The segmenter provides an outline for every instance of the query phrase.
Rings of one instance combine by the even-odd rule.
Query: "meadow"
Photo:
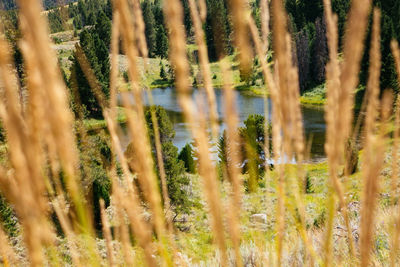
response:
[[[94,10],[96,3],[89,0],[69,5],[75,17],[66,23],[77,28],[62,34],[50,34],[63,23],[54,24],[53,11],[45,12],[40,0],[18,0],[16,32],[11,31],[6,17],[2,17],[0,39],[0,244],[0,265],[7,266],[398,266],[400,261],[399,151],[400,101],[395,88],[382,87],[381,74],[385,69],[386,55],[382,54],[381,10],[370,0],[352,0],[346,17],[345,30],[341,29],[343,14],[334,14],[330,0],[322,1],[328,57],[324,70],[324,83],[304,93],[301,62],[294,60],[293,52],[296,45],[285,2],[281,0],[229,1],[228,16],[230,22],[232,50],[229,54],[214,37],[217,59],[212,62],[206,29],[209,0],[164,0],[159,16],[164,19],[165,28],[157,28],[160,38],[168,38],[168,49],[160,50],[148,41],[146,4],[138,0],[103,1],[97,16],[80,17],[86,5]],[[193,141],[178,152],[172,141],[175,135],[170,116],[161,106],[144,107],[143,92],[164,86],[175,87],[178,102]],[[301,103],[323,105],[326,127],[325,149],[326,159],[317,163],[309,161],[312,138],[305,136]],[[252,90],[264,97],[265,115],[250,115],[240,124],[234,91],[250,85],[256,85]],[[392,40],[389,48],[398,77],[397,86],[400,81],[400,50],[396,40]],[[364,50],[369,54],[366,85],[361,84]],[[128,131],[130,140],[126,149],[122,144],[121,131]],[[259,21],[255,20],[250,8],[257,4]],[[222,104],[216,101],[215,90],[222,90]],[[193,86],[198,87],[200,97],[192,98]],[[216,37],[225,30],[214,25]],[[186,28],[189,20],[191,27],[190,41]],[[225,126],[222,137],[219,132],[222,120]],[[363,89],[362,104],[357,101]],[[217,109],[222,109],[225,115],[220,117]],[[215,143],[219,151],[210,151]]]

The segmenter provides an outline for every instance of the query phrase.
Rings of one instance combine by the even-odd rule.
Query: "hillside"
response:
[[[0,266],[128,266],[261,267],[304,266],[321,267],[344,266],[400,266],[400,0],[249,0],[80,0],[41,12],[41,0],[21,0],[21,10],[2,11],[0,42]],[[7,7],[12,8],[14,3],[8,0]]]
[[[77,0],[43,0],[43,5],[46,10],[53,9],[53,8],[61,6],[66,5],[72,2],[74,2]],[[16,0],[2,0],[2,2],[0,5],[0,7],[6,9],[4,10],[9,10],[16,9],[17,7]]]

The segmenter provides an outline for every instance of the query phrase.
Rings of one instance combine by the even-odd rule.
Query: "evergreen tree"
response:
[[[160,57],[163,58],[167,58],[168,56],[168,39],[166,31],[164,26],[160,24],[157,30],[156,47],[156,49],[155,54]]]
[[[309,39],[308,32],[304,29],[297,34],[296,35],[296,49],[297,61],[299,77],[300,90],[303,91],[305,90],[308,84],[309,80],[310,56],[309,45]]]
[[[345,25],[348,11],[349,11],[351,1],[345,0],[332,0],[331,5],[332,3],[332,10],[338,17],[338,29],[339,45],[341,46],[343,42],[343,40],[345,29]]]
[[[99,39],[103,41],[107,48],[108,50],[110,46],[111,36],[111,22],[110,20],[105,13],[102,10],[98,13],[95,26],[95,31],[98,35]]]
[[[186,36],[190,38],[192,35],[192,20],[191,18],[189,5],[188,0],[182,0],[183,12],[184,20],[184,24],[186,32]]]
[[[161,60],[160,62],[160,77],[164,82],[167,78],[167,74],[166,72],[163,64]]]
[[[107,16],[109,19],[110,21],[112,18],[112,5],[111,0],[107,0],[106,7],[105,5],[104,11]]]
[[[79,14],[81,15],[82,25],[87,25],[88,12],[86,6],[85,7],[85,2],[82,0],[78,0],[78,4],[77,5]]]
[[[152,113],[153,111],[157,119],[162,149],[162,155],[164,164],[167,183],[168,193],[175,213],[187,213],[190,208],[191,202],[184,187],[189,185],[189,179],[185,173],[185,167],[184,162],[178,159],[178,149],[174,146],[172,141],[175,135],[172,123],[168,117],[166,111],[160,106],[152,106],[146,111],[145,116],[152,146],[153,158],[156,159],[156,153],[154,139],[154,130],[152,120]],[[157,161],[155,159],[156,164],[157,166]]]
[[[229,27],[229,23],[226,6],[224,0],[207,0],[207,15],[204,27],[207,46],[210,60],[215,60],[229,52],[229,45],[230,47],[229,38],[230,34]]]
[[[103,41],[99,37],[97,33],[92,33],[85,29],[80,33],[80,44],[90,65],[102,87],[103,92],[108,98],[109,94],[109,75],[110,65],[108,55],[108,51]],[[77,88],[82,103],[89,117],[100,118],[102,117],[101,107],[97,101],[76,57],[74,55],[70,73],[74,73],[70,79],[70,83]]]
[[[148,48],[149,56],[153,58],[156,54],[156,33],[155,28],[156,24],[153,12],[152,3],[149,1],[145,1],[142,3],[143,17],[145,25],[145,32],[146,40]]]
[[[82,29],[83,26],[82,19],[81,15],[76,15],[73,20],[73,22],[74,28],[79,30]]]
[[[47,16],[51,33],[53,33],[60,32],[65,30],[64,27],[60,10],[58,9],[54,9],[56,10],[50,11],[48,12]]]
[[[265,134],[264,130],[265,120],[263,116],[257,114],[253,114],[248,117],[244,122],[245,126],[239,129],[240,136],[241,140],[242,160],[243,158],[244,171],[247,171],[249,175],[247,182],[247,188],[249,192],[255,192],[258,187],[258,182],[264,167],[265,160],[264,145],[265,139],[264,141]]]
[[[79,144],[80,160],[82,177],[84,177],[83,184],[83,192],[86,196],[88,203],[92,210],[93,214],[94,224],[97,230],[101,230],[101,222],[99,201],[103,198],[106,208],[110,203],[111,181],[107,174],[107,169],[110,168],[112,159],[110,147],[108,142],[108,138],[102,130],[100,133],[87,137],[87,142],[80,142]]]
[[[109,52],[104,42],[100,39],[98,34],[95,33],[92,35],[94,39],[94,45],[95,49],[96,59],[99,69],[101,73],[98,73],[98,76],[99,80],[102,84],[104,93],[108,96],[108,90],[105,89],[109,87],[110,66],[109,57]]]
[[[195,173],[196,168],[195,163],[193,157],[193,153],[191,145],[188,142],[182,149],[178,156],[178,159],[184,162],[184,164],[186,172],[191,173]]]
[[[326,24],[324,19],[318,18],[317,17],[315,25],[315,39],[314,43],[312,47],[312,72],[314,81],[318,84],[322,83],[325,79],[325,66],[329,57],[327,40],[326,35]]]

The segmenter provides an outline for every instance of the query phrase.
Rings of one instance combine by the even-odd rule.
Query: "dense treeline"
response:
[[[285,6],[288,13],[289,27],[293,37],[293,59],[299,67],[299,79],[301,92],[324,83],[325,77],[325,67],[328,57],[328,49],[326,35],[326,25],[324,17],[323,0],[285,0]],[[233,34],[231,22],[229,15],[229,0],[206,0],[207,8],[207,16],[203,24],[210,61],[216,61],[219,57],[235,52],[232,43]],[[71,25],[66,24],[67,19],[72,21],[73,30],[81,30],[88,26],[92,26],[98,23],[99,14],[104,13],[110,21],[112,17],[112,6],[111,1],[80,0],[76,3],[70,2],[67,8],[58,8],[49,12],[48,16],[51,32],[57,32],[71,29]],[[398,89],[392,56],[390,52],[390,40],[399,39],[400,25],[400,2],[395,0],[373,0],[374,6],[380,7],[382,14],[382,29],[381,48],[383,57],[382,64],[381,87]],[[152,1],[142,1],[141,5],[145,27],[146,40],[148,45],[149,56],[166,58],[168,54],[168,41],[167,34],[168,30],[165,25],[162,8],[162,0],[154,0]],[[343,42],[346,17],[351,1],[347,0],[332,0],[332,9],[338,16],[339,40],[340,48]],[[188,0],[183,0],[184,14],[184,23],[189,42],[194,43],[194,34],[191,21]],[[368,54],[370,30],[369,26],[367,37],[365,55],[363,60],[360,78],[361,83],[365,85],[368,68]],[[258,26],[260,26],[260,0],[249,1],[252,13]],[[15,7],[14,0],[6,0],[3,4],[6,9],[11,9]],[[258,63],[256,60],[253,67],[253,80],[259,79],[261,75],[257,75]],[[55,0],[44,0],[45,8],[54,6]]]
[[[75,1],[76,0],[43,0],[43,5],[45,9],[50,9],[58,7]],[[17,7],[17,5],[16,0],[3,0],[1,6],[0,4],[0,8],[4,8],[5,10],[9,10],[16,9]]]
[[[111,29],[111,24],[106,15],[102,12],[98,15],[98,20],[93,28],[89,29],[84,29],[80,34],[80,45],[85,53],[86,57],[100,84],[104,94],[108,99],[109,93],[109,75],[110,71],[109,52],[109,48]],[[100,118],[102,115],[100,106],[93,93],[77,59],[75,54],[72,60],[71,72],[72,74],[69,82],[71,86],[77,89],[85,114],[90,117]]]
[[[295,1],[297,0],[286,0],[286,8],[289,15],[291,29],[295,40],[295,47],[294,55],[299,67],[299,74],[300,86],[302,90],[320,84],[324,81],[324,69],[328,56],[326,34],[326,26],[324,18],[323,1],[307,0]],[[400,2],[395,0],[374,0],[373,5],[381,9],[382,16],[381,19],[382,31],[381,42],[382,62],[381,89],[392,88],[398,90],[393,58],[390,49],[390,42],[393,38],[399,40],[400,26]],[[346,0],[332,0],[332,9],[338,16],[338,21],[340,48],[343,42],[346,16],[350,6],[350,1]],[[372,18],[370,18],[370,24],[368,28],[368,37],[365,43],[366,48],[364,55],[360,77],[361,84],[365,84],[368,70],[368,59]]]

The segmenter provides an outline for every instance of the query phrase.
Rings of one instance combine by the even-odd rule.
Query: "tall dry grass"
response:
[[[117,223],[110,224],[104,201],[100,200],[102,229],[101,234],[95,232],[89,208],[91,201],[86,189],[85,178],[80,175],[77,135],[84,146],[88,135],[82,121],[84,112],[78,108],[75,120],[68,104],[68,91],[58,70],[56,54],[52,51],[46,21],[41,14],[42,8],[39,0],[20,0],[19,20],[22,38],[19,44],[25,60],[27,103],[21,101],[9,45],[2,35],[0,39],[0,79],[1,83],[0,116],[7,133],[8,154],[5,165],[0,167],[0,189],[17,214],[27,254],[22,260],[4,232],[0,227],[0,255],[5,266],[23,265],[23,260],[33,266],[63,265],[63,257],[58,249],[57,232],[51,218],[53,212],[60,224],[63,237],[67,241],[71,264],[77,266],[133,266],[139,262],[148,266],[188,265],[182,258],[184,248],[178,246],[180,235],[173,227],[168,211],[170,204],[156,116],[152,113],[158,166],[161,179],[161,191],[158,185],[144,115],[141,86],[137,62],[139,56],[148,57],[140,1],[114,0],[111,53],[110,100],[106,99],[82,49],[77,44],[75,55],[101,107],[110,137],[113,162],[109,172],[112,182],[112,203]],[[254,237],[259,259],[268,259],[268,265],[284,266],[288,264],[287,255],[303,246],[303,257],[295,264],[313,266],[318,265],[331,266],[345,259],[344,265],[368,265],[376,260],[373,244],[377,220],[381,176],[391,125],[395,125],[392,158],[392,205],[396,206],[398,170],[397,162],[399,115],[398,105],[392,118],[393,95],[388,91],[379,100],[380,54],[380,11],[374,9],[370,56],[370,66],[366,100],[361,178],[362,196],[360,229],[360,238],[355,241],[344,180],[353,178],[340,176],[345,157],[345,145],[352,131],[354,92],[357,85],[371,1],[352,0],[343,49],[343,62],[339,63],[337,16],[333,14],[330,1],[324,0],[324,5],[329,51],[329,61],[326,67],[327,89],[327,103],[324,111],[327,127],[326,150],[329,180],[325,207],[327,211],[327,221],[319,234],[308,228],[306,222],[307,212],[304,192],[306,148],[300,105],[299,85],[297,68],[292,59],[292,39],[289,33],[283,1],[275,0],[261,0],[261,33],[250,15],[246,1],[232,0],[230,4],[236,46],[242,71],[249,72],[254,52],[260,60],[265,83],[265,90],[272,102],[272,152],[269,147],[270,139],[266,130],[265,154],[274,159],[275,171],[267,169],[266,177],[277,184],[276,201],[273,242],[267,243],[262,235]],[[189,64],[187,56],[182,3],[177,0],[164,0],[164,13],[170,40],[169,59],[176,75],[175,85],[179,101],[195,143],[204,198],[209,212],[209,224],[221,266],[241,266],[245,265],[242,208],[245,199],[243,178],[239,164],[239,137],[237,129],[239,122],[232,79],[232,67],[227,59],[221,59],[220,66],[223,76],[223,100],[229,155],[228,172],[230,184],[227,197],[224,197],[210,150],[210,140],[217,137],[219,129],[217,107],[203,29],[206,13],[206,1],[188,1],[199,53],[199,63],[204,82],[206,102],[192,100],[189,78]],[[119,82],[118,65],[119,44],[120,38],[128,61],[128,73],[132,91],[119,93],[127,118],[128,131],[132,137],[134,160],[125,156],[118,133],[120,129],[116,119]],[[346,248],[340,257],[335,253],[334,232],[337,218],[343,218],[346,235]],[[400,228],[397,223],[391,243],[391,265],[396,267]],[[273,66],[267,63],[266,56],[270,47],[268,40],[272,33],[274,60]],[[400,58],[397,43],[393,42],[391,48],[400,74]],[[102,237],[106,245],[105,262],[96,243],[97,237]],[[73,81],[71,87],[75,102],[79,103],[77,88]],[[116,161],[121,165],[122,175],[117,176]],[[266,118],[269,118],[268,100],[266,102]],[[133,106],[129,99],[132,94],[136,100]],[[323,236],[318,244],[314,235]],[[298,162],[294,165],[289,163],[292,157]],[[207,130],[210,123],[212,132],[211,138]],[[400,217],[397,206],[396,223]],[[150,213],[150,219],[144,216],[146,211]],[[270,32],[270,14],[273,26]],[[210,113],[206,115],[206,106]]]

